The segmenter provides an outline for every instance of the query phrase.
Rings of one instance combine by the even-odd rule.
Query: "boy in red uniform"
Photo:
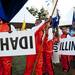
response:
[[[48,24],[47,26],[44,31],[45,35],[44,39],[42,40],[44,40],[43,43],[43,60],[44,74],[47,75],[45,74],[50,75],[54,75],[53,64],[52,65],[52,60],[53,46],[53,40],[52,39],[54,38],[50,36],[50,38],[48,38],[50,34],[51,35],[52,32],[51,32],[48,34],[49,29],[51,31],[53,29],[49,28]],[[49,24],[51,23],[47,23]]]
[[[0,75],[11,75],[11,71],[12,63],[12,57],[0,57]],[[4,19],[0,18],[0,32],[9,32],[10,30],[10,29],[7,23],[2,20]]]
[[[26,58],[26,68],[24,74],[25,75],[31,75],[31,74],[33,71],[34,63],[36,62],[36,75],[42,75],[42,67],[43,61],[42,52],[41,51],[42,51],[42,47],[41,46],[42,42],[43,31],[41,29],[43,27],[39,28],[39,30],[36,31],[35,34],[36,48],[36,55],[27,55]],[[39,59],[37,58],[38,56],[39,51],[41,52],[40,55]],[[36,60],[37,60],[38,61],[36,61]],[[41,48],[40,48],[40,47],[41,47]]]
[[[62,67],[64,72],[68,72],[70,67],[70,63],[69,65],[70,61],[70,56],[65,55],[61,55],[61,59],[60,57]],[[67,38],[68,33],[69,31],[69,27],[64,26],[59,28],[62,30],[62,33],[60,37],[61,39],[66,38]],[[65,63],[64,61],[65,59]]]
[[[29,55],[26,57],[26,68],[24,73],[24,75],[31,75],[33,69],[33,66],[34,66],[34,62],[36,62],[36,65],[35,66],[36,66],[36,75],[43,75],[43,43],[44,43],[45,39],[42,38],[44,33],[44,30],[48,23],[45,23],[35,32],[35,41],[36,41],[36,55]],[[47,67],[49,67],[49,65],[50,65],[51,68],[51,64],[49,64],[50,63],[50,59],[49,59],[50,58],[50,53],[47,54],[46,52],[47,58],[46,58],[47,61],[46,62]],[[50,44],[46,44],[46,46]],[[48,57],[49,61],[47,60]],[[47,41],[46,42],[48,43]],[[37,59],[37,62],[36,62]],[[49,71],[50,69],[48,70]],[[48,50],[48,49],[47,49]],[[48,62],[47,62],[48,61]],[[50,75],[50,74],[49,74]],[[53,75],[53,74],[52,75]]]

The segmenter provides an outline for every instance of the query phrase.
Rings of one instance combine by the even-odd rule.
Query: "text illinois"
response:
[[[67,42],[61,42],[60,45],[59,50],[65,51],[63,50],[70,51],[70,50],[73,51],[71,50],[75,51],[75,41],[68,41],[70,42],[66,41]]]

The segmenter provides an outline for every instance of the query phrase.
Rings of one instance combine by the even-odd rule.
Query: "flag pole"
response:
[[[51,16],[53,16],[55,10],[58,2],[58,0],[56,0],[53,10]]]
[[[38,55],[35,61],[32,73],[33,74],[35,70],[36,65],[39,59],[40,59],[41,54],[40,50],[42,49],[43,42],[39,50]],[[49,18],[46,22],[46,23],[51,22],[50,19],[51,19],[53,15],[58,2],[58,0],[56,0],[56,1],[51,14]]]
[[[24,15],[24,19],[22,25],[21,30],[25,30],[26,28],[25,16],[25,13]]]
[[[59,41],[59,34],[58,25],[57,27],[53,29],[52,27],[52,31],[56,32],[55,31],[55,29],[56,29],[58,41]],[[56,1],[54,7],[53,11],[51,15],[52,17],[53,15],[55,10],[58,2],[58,0],[53,0]],[[59,12],[57,11],[56,11],[57,13]],[[53,34],[53,36],[54,36],[54,35]]]

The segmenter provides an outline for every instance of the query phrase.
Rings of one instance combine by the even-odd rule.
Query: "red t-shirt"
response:
[[[4,23],[4,25],[3,23],[1,27],[0,25],[0,32],[8,32],[9,31],[9,27],[7,23]],[[9,56],[10,57],[5,56],[7,57],[2,57],[2,60],[6,62],[7,61],[11,61],[11,57]],[[0,59],[1,59],[1,58],[0,57]]]
[[[7,23],[5,23],[1,26],[0,27],[0,32],[8,32],[9,31],[9,27]]]

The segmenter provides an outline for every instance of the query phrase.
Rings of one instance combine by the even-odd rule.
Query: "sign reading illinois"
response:
[[[59,53],[62,55],[75,55],[75,37],[71,37],[67,38],[60,40],[59,47]]]

